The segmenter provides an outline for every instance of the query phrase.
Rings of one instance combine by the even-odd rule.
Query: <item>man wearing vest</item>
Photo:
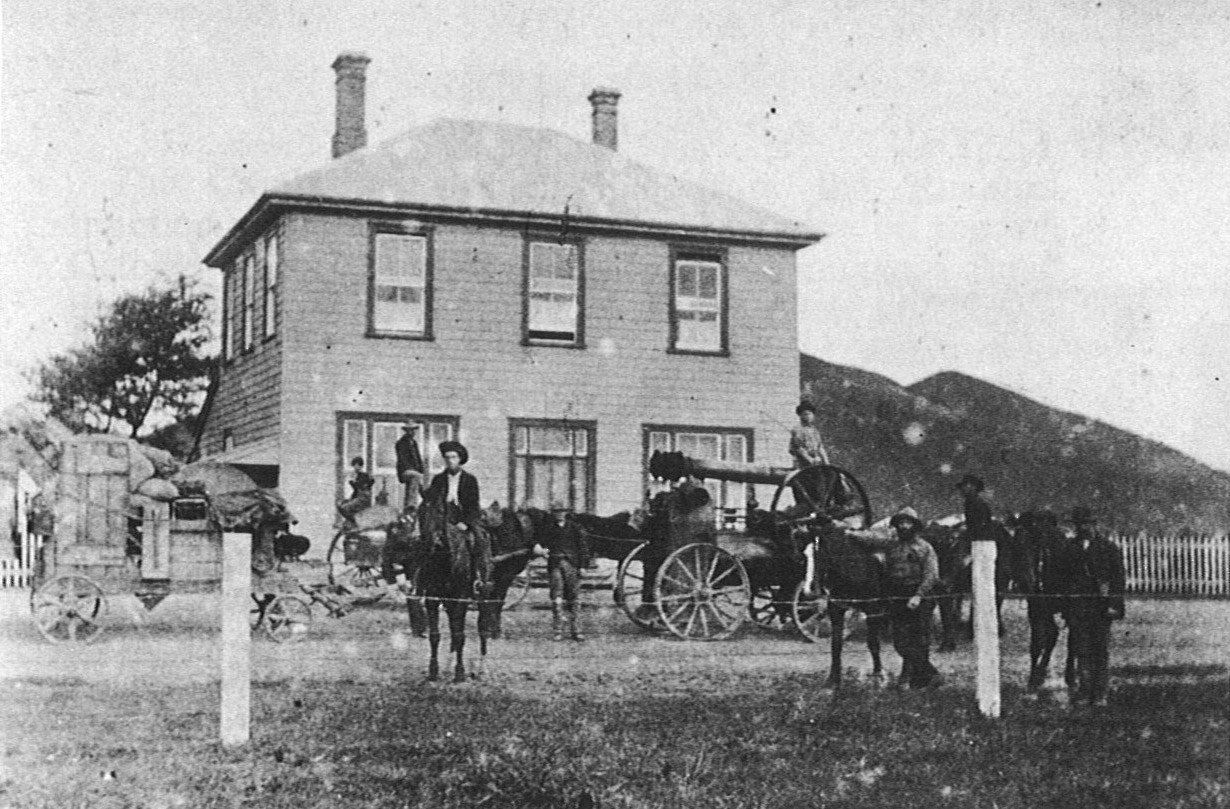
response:
[[[894,647],[902,660],[902,669],[898,685],[919,688],[940,685],[941,677],[929,658],[931,612],[924,602],[939,582],[939,567],[936,552],[919,534],[925,525],[912,508],[905,508],[891,518],[890,525],[895,531],[896,539],[878,539],[860,532],[849,532],[853,538],[886,554],[885,577]]]

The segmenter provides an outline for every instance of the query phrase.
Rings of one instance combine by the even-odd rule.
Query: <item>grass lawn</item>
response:
[[[1000,721],[986,721],[973,712],[971,693],[956,687],[921,693],[876,690],[861,684],[835,693],[818,689],[819,677],[800,674],[678,678],[664,691],[650,681],[579,673],[551,675],[527,691],[510,684],[427,685],[303,679],[257,683],[253,691],[253,741],[242,749],[224,750],[217,744],[217,686],[107,687],[60,679],[1,680],[0,723],[4,730],[0,807],[294,807],[857,807],[1230,807],[1230,682],[1223,667],[1204,665],[1117,670],[1134,681],[1118,689],[1108,709],[1069,708],[1055,700],[1026,701],[1009,686]]]

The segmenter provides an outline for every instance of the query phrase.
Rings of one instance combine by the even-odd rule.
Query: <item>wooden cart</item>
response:
[[[169,595],[217,591],[221,582],[223,536],[211,496],[178,497],[167,502],[135,493],[132,470],[140,465],[133,455],[140,451],[128,440],[109,436],[79,436],[63,443],[55,511],[55,532],[36,552],[30,602],[34,626],[52,643],[88,643],[97,639],[104,629],[111,599],[131,595],[151,610]],[[252,623],[277,642],[302,637],[311,623],[313,602],[325,606],[330,615],[340,615],[342,605],[326,591],[324,566],[277,557],[276,540],[290,518],[276,493],[254,491],[253,495],[268,502],[259,523],[244,527],[253,533],[252,593]]]

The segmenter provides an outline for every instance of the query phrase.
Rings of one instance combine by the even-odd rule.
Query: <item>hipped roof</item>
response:
[[[269,190],[204,259],[211,267],[225,264],[278,209],[312,207],[410,216],[432,214],[528,225],[559,226],[561,222],[588,227],[680,235],[692,234],[805,247],[823,237],[798,222],[667,173],[652,169],[609,149],[550,130],[500,123],[444,119],[410,130],[377,146],[360,149]]]

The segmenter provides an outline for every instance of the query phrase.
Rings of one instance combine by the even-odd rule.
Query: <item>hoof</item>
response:
[[[459,684],[467,682],[467,677],[464,671],[459,671],[455,673],[452,683]]]

